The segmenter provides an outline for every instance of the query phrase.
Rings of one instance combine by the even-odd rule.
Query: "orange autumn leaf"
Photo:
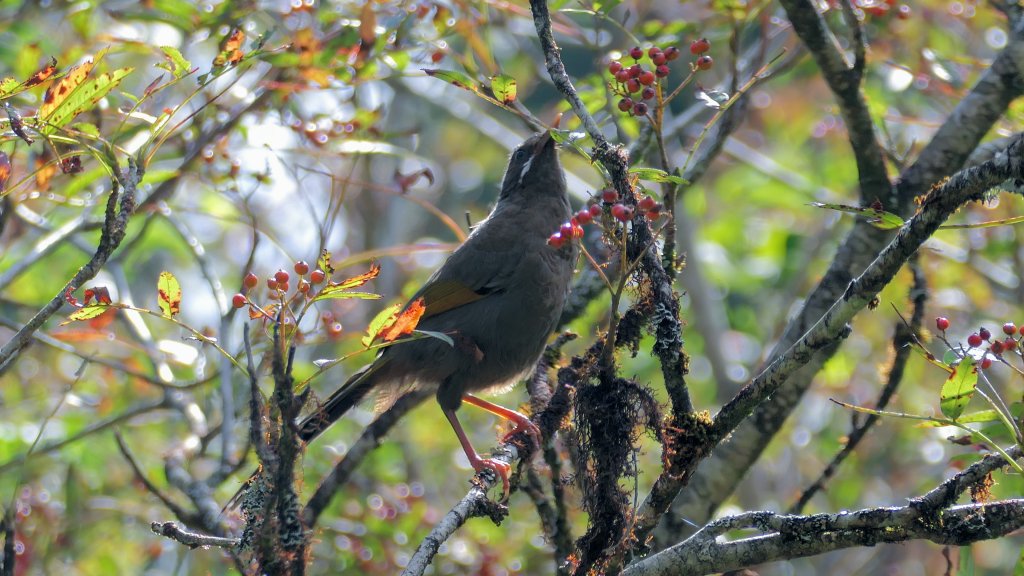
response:
[[[52,77],[56,70],[57,59],[51,56],[51,62],[36,72],[23,83],[24,87],[30,87],[38,85]]]
[[[12,167],[8,155],[0,150],[0,193],[2,193],[5,189],[12,172]]]
[[[381,266],[377,262],[373,262],[368,271],[360,275],[349,278],[336,284],[332,283],[332,286],[336,286],[340,289],[349,289],[361,286],[378,276],[381,270]]]
[[[222,44],[220,52],[215,59],[213,63],[214,67],[220,67],[229,64],[236,64],[243,58],[244,54],[241,49],[243,43],[245,38],[245,34],[241,29],[235,28]]]
[[[91,59],[79,65],[70,69],[67,74],[48,88],[43,98],[43,102],[36,115],[40,118],[46,118],[80,86],[86,81],[95,64]]]
[[[392,342],[401,337],[411,334],[426,310],[426,307],[422,298],[419,298],[408,305],[405,310],[395,317],[393,321],[383,327],[377,334],[375,339],[379,338],[385,342]]]

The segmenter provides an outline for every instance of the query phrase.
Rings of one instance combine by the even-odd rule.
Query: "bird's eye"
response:
[[[526,154],[526,150],[525,150],[521,148],[516,150],[513,156],[513,160],[517,161],[521,161],[525,158]]]

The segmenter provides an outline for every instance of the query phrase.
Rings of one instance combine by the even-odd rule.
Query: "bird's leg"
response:
[[[455,410],[443,409],[444,412],[455,432],[466,455],[473,469],[477,472],[487,469],[493,472],[497,477],[501,479],[503,488],[502,497],[504,499],[510,490],[509,476],[511,469],[510,465],[498,460],[487,458],[481,458],[472,446],[460,423],[457,418]]]
[[[493,414],[510,421],[514,424],[514,429],[503,436],[502,443],[507,442],[510,437],[520,432],[526,432],[528,437],[532,440],[535,449],[539,449],[542,445],[540,430],[529,418],[522,414],[513,410],[488,402],[472,395],[467,394],[463,396],[463,401],[467,403],[483,409]]]

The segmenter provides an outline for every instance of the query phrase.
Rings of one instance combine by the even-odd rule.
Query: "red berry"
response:
[[[601,191],[602,200],[606,203],[610,204],[616,202],[619,197],[617,191],[611,188],[607,188]]]
[[[630,51],[630,55],[633,59],[638,60],[642,58],[644,53],[642,49],[638,47],[633,47]]]
[[[572,238],[573,234],[574,225],[570,222],[564,222],[559,229],[559,233],[562,238]]]
[[[1004,334],[1012,336],[1016,333],[1017,329],[1016,325],[1012,322],[1006,322],[1002,327]]]
[[[663,65],[667,62],[667,58],[664,53],[659,51],[658,53],[651,57],[652,62],[657,66]]]
[[[950,325],[950,321],[945,317],[938,317],[935,319],[936,327],[939,331],[946,331]]]
[[[651,195],[647,195],[638,202],[638,208],[642,211],[648,211],[654,209],[657,203]]]
[[[584,231],[582,227],[577,225],[573,227],[572,232],[572,237],[578,239],[583,237],[584,233]]]
[[[431,60],[433,63],[437,63],[441,61],[444,57],[444,53],[440,51],[436,51],[431,54]]]
[[[628,73],[630,78],[638,78],[643,72],[643,68],[639,64],[635,64],[628,69]]]
[[[615,204],[611,210],[613,217],[622,222],[627,222],[631,220],[633,215],[633,208],[622,204]]]
[[[973,333],[967,337],[967,341],[968,345],[972,347],[977,347],[981,345],[983,341],[981,337],[978,333]]]
[[[579,225],[584,225],[588,224],[593,220],[593,216],[588,209],[582,209],[576,213],[575,218]]]
[[[633,103],[632,98],[625,97],[618,102],[618,109],[623,112],[627,112],[632,109]]]
[[[232,304],[234,308],[239,309],[244,307],[247,303],[247,299],[245,295],[240,293],[236,293],[232,298]]]
[[[991,343],[989,349],[992,353],[996,355],[1000,355],[1004,350],[1004,344],[1000,341],[996,340]]]
[[[310,274],[310,282],[313,284],[318,284],[324,281],[326,275],[323,270],[317,269]]]
[[[660,210],[651,210],[647,212],[646,211],[645,215],[648,220],[651,221],[657,220],[661,215]]]
[[[654,73],[650,71],[644,71],[639,77],[638,79],[641,84],[648,86],[654,83],[656,78]]]
[[[294,271],[301,276],[303,276],[309,272],[309,265],[304,261],[299,261],[295,262],[294,267]]]
[[[647,100],[653,99],[655,97],[656,93],[655,89],[649,86],[647,86],[641,91],[641,95],[642,99]]]
[[[670,73],[670,69],[667,65],[663,64],[658,66],[655,71],[655,75],[659,78],[667,77]]]
[[[978,332],[979,336],[985,341],[989,341],[991,337],[991,333],[990,332],[987,328],[983,327],[981,327]]]
[[[561,248],[564,244],[565,240],[560,233],[555,233],[550,236],[547,242],[549,245],[555,248]]]
[[[911,16],[911,9],[908,5],[900,5],[896,14],[896,18],[903,20],[909,19]]]
[[[866,13],[873,16],[878,17],[884,16],[889,9],[889,5],[882,3],[863,8]]]
[[[608,65],[608,70],[613,76],[623,69],[623,65],[618,61],[613,61]]]
[[[699,55],[707,52],[710,48],[710,42],[705,38],[700,38],[700,39],[693,41],[690,46],[690,50],[691,54],[695,55]]]
[[[655,58],[657,54],[662,54],[662,50],[659,47],[655,46],[651,46],[653,47],[649,48],[647,53],[650,58]]]
[[[638,102],[634,104],[633,113],[636,116],[643,116],[647,114],[648,110],[648,106],[643,102]]]
[[[278,288],[278,282],[273,278],[268,278],[266,282],[267,284],[268,289],[273,290],[277,290]]]
[[[630,74],[628,69],[622,69],[615,73],[615,78],[617,82],[621,83],[625,83],[630,78]]]
[[[339,336],[342,332],[342,326],[339,322],[334,322],[327,326],[327,330],[328,336],[333,338]]]
[[[1011,351],[1016,349],[1018,342],[1011,337],[1007,337],[1003,342],[1003,346],[1005,350]]]
[[[627,81],[626,86],[627,90],[631,93],[635,93],[641,90],[641,85],[637,79],[631,79]]]
[[[672,46],[664,49],[665,56],[668,61],[672,61],[676,59],[680,56],[680,51],[676,46]]]
[[[603,214],[603,210],[601,206],[597,204],[592,204],[588,211],[590,215],[594,218],[598,218]]]
[[[254,288],[258,283],[258,277],[254,273],[250,272],[245,275],[243,279],[243,286],[248,289]]]
[[[992,362],[991,358],[987,355],[983,358],[983,359],[980,366],[982,370],[987,369],[991,366]]]
[[[695,65],[698,70],[706,70],[710,69],[713,65],[713,61],[712,57],[706,55],[702,55],[696,61]]]
[[[283,292],[288,292],[290,288],[289,283],[287,282],[279,282],[278,285],[279,290]]]
[[[281,269],[274,273],[274,279],[279,283],[287,283],[291,277],[288,272],[282,269]]]
[[[297,288],[298,292],[305,294],[309,292],[311,285],[307,280],[303,279],[299,281]]]

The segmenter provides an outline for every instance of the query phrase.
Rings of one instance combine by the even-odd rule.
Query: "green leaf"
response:
[[[78,321],[88,320],[99,316],[114,306],[107,304],[93,304],[80,308],[68,316],[68,320],[59,324],[62,326]]]
[[[325,272],[327,278],[329,279],[333,273],[334,269],[331,263],[331,252],[325,249],[323,249],[317,261],[317,268]]]
[[[689,183],[679,176],[671,175],[662,170],[653,168],[635,168],[630,170],[630,174],[636,175],[639,179],[648,181],[659,182],[668,182],[682,185]]]
[[[948,366],[954,365],[959,361],[960,357],[958,353],[953,350],[947,349],[943,355],[942,362]]]
[[[867,207],[860,207],[847,205],[815,202],[811,202],[810,206],[850,213],[866,217],[868,223],[881,230],[891,230],[899,228],[905,224],[904,220],[897,215],[877,208]]]
[[[497,99],[507,106],[516,101],[517,97],[517,84],[515,79],[510,76],[503,74],[499,74],[491,77],[491,89]]]
[[[134,70],[130,67],[124,67],[98,76],[92,79],[87,79],[73,88],[68,95],[47,114],[39,119],[44,124],[40,127],[40,132],[47,135],[54,134],[60,128],[66,125],[79,114],[94,106],[125,78],[129,74]]]
[[[358,299],[369,300],[382,298],[379,294],[357,291],[349,291],[341,286],[327,286],[318,293],[312,300],[313,302],[331,299]]]
[[[369,347],[382,328],[391,321],[394,317],[403,307],[402,303],[397,303],[384,309],[375,316],[369,324],[365,336],[360,340],[364,347]]]
[[[0,98],[4,98],[22,86],[22,83],[14,78],[8,77],[0,80]]]
[[[940,396],[940,407],[943,414],[949,418],[955,420],[962,414],[974,393],[977,385],[978,377],[973,356],[965,356],[955,368],[953,372],[942,386]]]
[[[161,46],[160,48],[169,62],[164,63],[160,63],[155,66],[170,71],[176,78],[180,79],[189,73],[192,67],[191,62],[184,58],[180,51],[176,48],[171,46]]]
[[[576,137],[573,133],[556,130],[551,130],[552,139],[557,143],[561,145],[570,145],[586,159],[591,162],[591,156],[580,144],[582,138]]]
[[[180,306],[182,298],[182,292],[179,282],[173,274],[167,271],[160,272],[158,280],[158,302],[160,309],[165,316],[173,316],[180,313]]]

